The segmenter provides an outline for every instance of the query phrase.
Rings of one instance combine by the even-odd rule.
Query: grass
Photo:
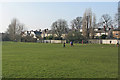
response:
[[[75,44],[72,48],[68,43],[64,49],[62,44],[52,44],[46,43],[48,44],[38,43],[31,43],[11,42],[3,42],[2,49],[2,62],[3,60],[2,69],[3,78],[114,78],[118,77],[118,51],[117,47],[114,46],[116,45],[109,45],[89,44],[85,45],[79,44]]]

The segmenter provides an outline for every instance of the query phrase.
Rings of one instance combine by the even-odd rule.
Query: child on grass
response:
[[[63,44],[63,47],[65,47],[65,41]]]

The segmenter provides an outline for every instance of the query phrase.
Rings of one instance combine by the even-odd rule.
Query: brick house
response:
[[[117,30],[113,30],[113,31],[112,34],[113,32],[113,37],[117,39],[120,39],[120,30],[116,29]]]

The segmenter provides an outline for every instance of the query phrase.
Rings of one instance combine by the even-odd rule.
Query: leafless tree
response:
[[[117,12],[114,17],[113,24],[113,25],[116,30],[118,28],[118,24],[120,21],[120,19],[117,17],[119,17]],[[119,22],[118,22],[118,21],[119,21]]]
[[[79,31],[82,25],[82,17],[76,17],[76,19],[73,19],[71,22],[72,31],[73,30],[78,30]]]
[[[86,11],[83,16],[82,25],[82,33],[85,38],[87,35],[87,29],[86,24],[87,26],[86,15]]]
[[[93,15],[93,19],[91,15],[91,17],[90,21],[91,19],[90,23],[93,23],[89,25],[91,25],[89,31],[90,29],[90,38],[93,39],[95,34],[94,28],[95,30],[96,26],[96,17],[94,13]]]
[[[53,32],[54,33],[59,37],[61,37],[62,34],[67,32],[68,30],[68,28],[67,21],[66,21],[63,19],[58,19],[57,21],[53,22],[51,27]]]
[[[110,15],[108,14],[104,14],[102,15],[100,20],[101,20],[99,24],[104,28],[105,34],[106,36],[106,31],[108,31],[108,35],[107,38],[112,38],[112,32],[114,28],[115,24],[114,26],[115,23],[112,19]]]
[[[120,0],[118,3],[118,22],[117,20],[118,24],[118,28],[120,31]]]
[[[110,28],[111,28],[112,20],[110,15],[108,14],[103,14],[100,20],[102,20],[100,22],[100,26],[101,24],[104,28],[105,33],[106,35],[106,30]]]
[[[96,15],[94,13],[93,18],[93,25],[92,23],[93,28],[96,28],[97,27],[96,20]]]
[[[7,30],[7,34],[9,34],[9,38],[14,41],[19,39],[17,38],[20,38],[21,36],[21,34],[22,30],[23,32],[24,26],[24,25],[20,23],[19,22],[17,19],[13,19],[11,22],[11,25],[10,23]]]
[[[86,9],[85,13],[84,14],[82,23],[83,35],[84,37],[89,38],[89,36],[93,37],[92,34],[93,36],[93,31],[94,31],[92,27],[93,27],[92,24],[92,13],[91,9]],[[90,36],[90,34],[91,34],[91,35]]]

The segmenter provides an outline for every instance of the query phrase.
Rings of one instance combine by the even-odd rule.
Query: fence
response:
[[[96,44],[117,44],[118,41],[120,44],[120,40],[112,39],[102,39],[100,40],[88,40],[89,43]]]
[[[93,40],[88,40],[88,43],[97,44],[117,44],[118,40],[120,44],[120,40],[112,39],[103,39],[99,40],[95,39],[91,39]],[[66,40],[37,40],[38,43],[64,43],[65,42],[66,44]]]
[[[65,42],[66,44],[66,40],[37,40],[38,43],[64,43]]]

